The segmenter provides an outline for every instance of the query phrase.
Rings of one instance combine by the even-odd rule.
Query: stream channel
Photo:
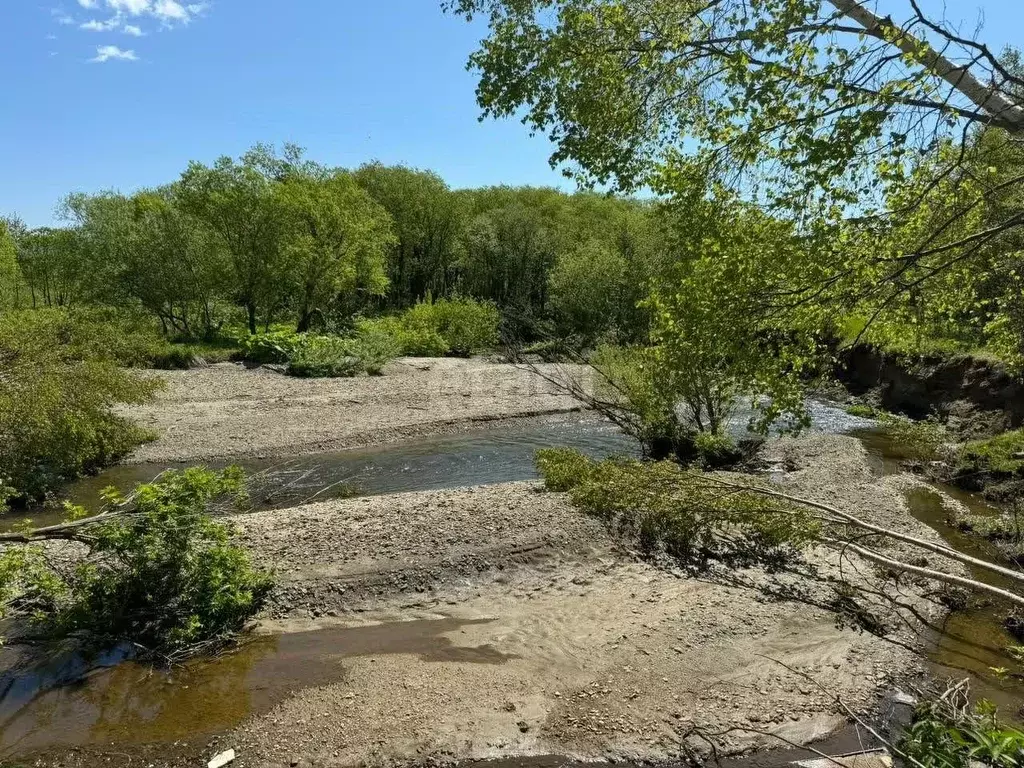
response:
[[[255,637],[237,652],[160,671],[125,661],[123,653],[114,652],[97,659],[71,655],[0,676],[0,760],[79,747],[154,745],[201,739],[230,730],[252,714],[266,711],[294,690],[343,678],[343,658],[382,653],[418,654],[425,661],[503,662],[502,655],[490,648],[457,648],[445,637],[465,623],[451,618]],[[534,452],[541,447],[573,446],[595,457],[636,453],[635,444],[613,426],[588,415],[573,415],[276,462],[248,460],[239,461],[250,472],[272,471],[275,480],[258,499],[263,507],[290,507],[309,499],[426,490],[535,479]],[[1010,716],[1017,716],[1024,699],[1024,686],[1017,677],[992,675],[992,667],[1014,667],[1003,649],[1013,642],[989,610],[979,609],[953,615],[930,653],[936,675],[958,677],[970,672],[975,692],[994,700]],[[885,437],[868,422],[827,403],[811,402],[815,431],[855,434],[862,439],[879,473],[899,471]],[[145,464],[118,466],[72,485],[66,494],[73,502],[95,508],[101,489],[112,484],[124,490],[151,479],[166,467]],[[924,488],[907,496],[912,515],[937,530],[951,545],[972,555],[991,556],[984,544],[963,535],[947,524],[940,494]],[[977,498],[952,488],[940,489],[981,513],[996,513]],[[837,751],[856,748],[856,736],[840,733],[832,742]],[[60,512],[37,512],[31,516],[36,525],[57,521]],[[782,765],[781,755],[765,760],[747,758],[736,765]],[[535,761],[501,761],[497,765],[532,766]],[[0,524],[7,529],[20,521],[6,517]]]

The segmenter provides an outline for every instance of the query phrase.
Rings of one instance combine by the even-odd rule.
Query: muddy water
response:
[[[966,671],[972,676],[974,694],[998,703],[1005,716],[1019,720],[1024,717],[1024,675],[1020,674],[1021,664],[1008,654],[1007,647],[1019,643],[1003,628],[1000,617],[1010,608],[986,601],[972,605],[969,609],[951,614],[945,622],[930,655],[937,677],[963,678]],[[996,515],[1000,512],[978,496],[952,486],[936,483],[930,488],[921,488],[907,493],[908,509],[913,516],[933,529],[951,546],[963,553],[995,562],[1001,562],[1001,555],[983,539],[965,534],[949,523],[950,511],[943,502],[943,495],[956,500],[977,515]],[[899,463],[886,436],[877,431],[859,435],[872,457],[877,471],[887,473],[899,471]],[[1020,585],[983,569],[972,569],[972,576],[983,582],[1014,590]],[[1007,673],[995,674],[994,669],[1006,669]]]
[[[163,671],[135,664],[114,653],[91,660],[72,654],[0,680],[4,694],[0,708],[0,755],[13,755],[42,749],[110,744],[140,744],[189,740],[229,730],[251,714],[267,711],[293,690],[344,680],[345,659],[370,654],[415,654],[425,661],[457,661],[498,665],[509,658],[488,645],[476,647],[455,646],[448,636],[467,626],[491,620],[464,621],[443,619],[256,637],[232,654]]]

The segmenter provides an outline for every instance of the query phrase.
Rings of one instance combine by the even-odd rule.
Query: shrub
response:
[[[407,327],[401,317],[394,316],[360,320],[356,325],[357,338],[365,334],[372,335],[380,335],[389,337],[396,351],[396,356],[439,357],[448,353],[448,346],[436,331],[428,329]]]
[[[303,336],[290,330],[277,330],[269,332],[249,335],[244,333],[237,338],[242,360],[256,365],[286,363],[303,342]]]
[[[568,448],[551,448],[538,450],[535,456],[535,464],[545,483],[545,487],[549,490],[557,492],[569,491],[587,479],[594,465],[592,461],[577,450]]]
[[[76,359],[102,360],[131,368],[160,367],[187,367],[176,363],[181,362],[181,346],[172,343],[162,335],[149,316],[128,311],[103,308],[44,308],[7,313],[0,320],[0,324],[8,334],[17,333],[23,336],[33,335],[56,340],[64,349],[67,355]]]
[[[964,692],[954,690],[918,705],[913,720],[898,745],[899,756],[925,768],[965,768],[975,765],[1015,768],[1024,764],[1024,732],[999,720],[995,706],[985,700],[971,708]]]
[[[493,347],[498,342],[500,315],[496,307],[488,302],[479,302],[472,299],[442,299],[435,301],[422,302],[407,310],[401,319],[406,329],[422,334],[436,333],[447,344],[449,353],[456,356],[464,356]]]
[[[384,367],[402,353],[401,342],[385,328],[372,324],[359,324],[356,329],[356,333],[349,345],[350,353],[361,361],[363,369],[370,375],[382,375]]]
[[[335,377],[352,377],[364,370],[363,362],[353,354],[350,340],[328,336],[304,336],[292,352],[288,360],[287,373],[292,376],[308,378]]]
[[[74,530],[74,539],[88,546],[88,555],[73,566],[52,566],[38,545],[8,548],[0,558],[0,592],[14,608],[30,606],[36,629],[47,639],[75,638],[100,651],[124,643],[132,643],[144,656],[176,659],[230,638],[261,608],[272,585],[269,574],[254,567],[245,551],[233,543],[231,528],[210,518],[209,509],[214,503],[244,497],[242,472],[234,467],[217,473],[199,467],[166,473],[152,483],[139,485],[128,499],[109,488],[106,497],[114,512],[94,523]],[[86,516],[86,511],[68,506],[73,518]]]
[[[67,314],[46,312],[37,314],[18,313],[16,317],[5,315],[0,323],[0,484],[11,489],[8,496],[16,501],[38,499],[60,484],[118,459],[150,435],[113,411],[117,405],[139,403],[148,400],[160,385],[159,380],[142,378],[117,366],[109,357],[102,357],[99,343],[83,336]]]
[[[594,462],[573,451],[547,451],[537,463],[548,487],[568,489],[572,503],[583,512],[602,520],[615,532],[647,555],[666,555],[686,567],[703,568],[715,560],[734,566],[759,564],[769,568],[780,567],[797,556],[800,550],[818,537],[819,523],[806,511],[796,506],[781,504],[755,492],[721,488],[710,477],[698,471],[684,469],[672,462],[648,462],[610,460]]]
[[[598,347],[591,359],[592,366],[599,374],[596,395],[589,404],[620,427],[624,432],[638,441],[645,457],[655,459],[674,458],[685,465],[698,458],[694,446],[695,428],[683,422],[677,404],[679,399],[673,372],[665,367],[657,349],[642,346],[624,347],[606,344]]]

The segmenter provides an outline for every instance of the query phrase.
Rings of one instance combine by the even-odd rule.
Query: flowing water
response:
[[[346,658],[372,653],[416,653],[426,660],[458,660],[480,663],[500,663],[506,659],[492,647],[456,648],[444,635],[462,625],[454,620],[403,622],[364,628],[333,629],[255,638],[238,652],[220,658],[194,662],[165,673],[134,664],[116,652],[92,660],[70,654],[0,680],[0,757],[76,745],[168,743],[226,731],[253,713],[265,711],[294,689],[344,678]],[[595,457],[636,453],[634,444],[612,426],[585,414],[405,442],[400,444],[317,455],[284,464],[243,460],[242,465],[253,472],[274,469],[278,483],[259,501],[265,506],[289,506],[311,497],[324,498],[357,492],[369,494],[447,488],[536,478],[532,457],[538,448],[559,445],[573,446]],[[1016,701],[1021,689],[1018,680],[992,681],[987,668],[1001,665],[1007,640],[997,622],[983,611],[954,616],[933,657],[941,669],[969,670],[985,677],[1001,701]],[[95,507],[101,489],[111,484],[123,489],[150,479],[163,468],[143,465],[115,467],[68,489],[71,500]],[[910,497],[911,511],[965,552],[978,547],[947,526],[938,495],[926,492]],[[871,424],[824,403],[811,403],[816,429],[827,432],[852,432]],[[865,432],[864,440],[880,471],[895,470],[884,439]],[[737,765],[781,765],[776,760],[745,762]],[[977,506],[975,499],[963,494],[963,501]],[[36,513],[37,524],[46,518]]]
[[[271,477],[254,501],[259,508],[294,506],[309,499],[323,500],[337,497],[432,490],[535,479],[534,454],[539,448],[571,446],[597,459],[615,455],[637,455],[637,444],[608,422],[587,414],[570,415],[454,434],[413,439],[397,443],[318,454],[287,460],[263,460],[243,458],[233,461],[251,473],[266,473]],[[164,469],[181,469],[191,464],[171,465],[117,465],[95,476],[83,478],[67,488],[62,497],[92,510],[100,506],[101,490],[112,485],[125,492],[138,483],[150,481]],[[809,404],[815,430],[830,433],[847,432],[870,425],[869,421],[851,416],[836,406],[813,400]],[[52,524],[64,518],[62,509],[35,510],[28,516],[37,525]],[[748,415],[740,412],[732,422],[732,433],[742,437]],[[0,528],[9,529],[24,522],[26,515],[0,518]],[[223,467],[232,461],[209,462],[212,468]]]

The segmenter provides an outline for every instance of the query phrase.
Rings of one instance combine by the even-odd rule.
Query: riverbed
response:
[[[629,453],[634,447],[617,432],[547,389],[551,382],[529,383],[522,370],[474,361],[444,361],[442,377],[462,383],[440,391],[431,361],[400,374],[403,399],[430,404],[435,419],[410,419],[385,393],[388,377],[317,384],[317,401],[300,381],[294,405],[287,404],[292,379],[231,366],[184,373],[147,415],[162,436],[126,464],[73,490],[84,501],[102,484],[138,482],[183,458],[213,464],[233,461],[285,473],[286,480],[262,507],[235,519],[256,559],[276,569],[278,584],[253,640],[238,653],[161,673],[127,664],[95,670],[80,683],[83,660],[65,659],[17,677],[0,704],[3,757],[42,755],[42,764],[89,765],[123,754],[149,765],[198,765],[222,749],[236,748],[240,766],[385,764],[559,755],[586,760],[677,760],[697,731],[719,733],[731,751],[779,744],[769,733],[801,744],[825,736],[844,723],[833,696],[867,715],[887,695],[920,679],[928,663],[915,652],[836,624],[832,613],[812,605],[777,600],[765,575],[753,571],[737,582],[675,573],[643,563],[622,550],[601,526],[575,512],[561,494],[544,493],[533,478],[532,453],[547,444],[576,445],[596,456]],[[775,479],[794,492],[854,510],[884,525],[938,540],[938,533],[908,514],[908,492],[927,487],[918,478],[880,470],[880,457],[856,437],[819,434],[775,441],[766,449]],[[365,417],[337,433],[347,399],[388,402],[376,432],[407,432],[401,442],[366,448]],[[835,433],[865,426],[836,409],[816,404],[818,426]],[[203,428],[202,439],[186,434],[208,404],[217,417]],[[497,400],[476,382],[512,380]],[[825,552],[812,557],[822,573],[838,566]],[[293,426],[273,423],[294,416],[307,440],[295,442]],[[538,390],[547,416],[532,415]],[[812,580],[805,585],[812,597],[823,587]]]

